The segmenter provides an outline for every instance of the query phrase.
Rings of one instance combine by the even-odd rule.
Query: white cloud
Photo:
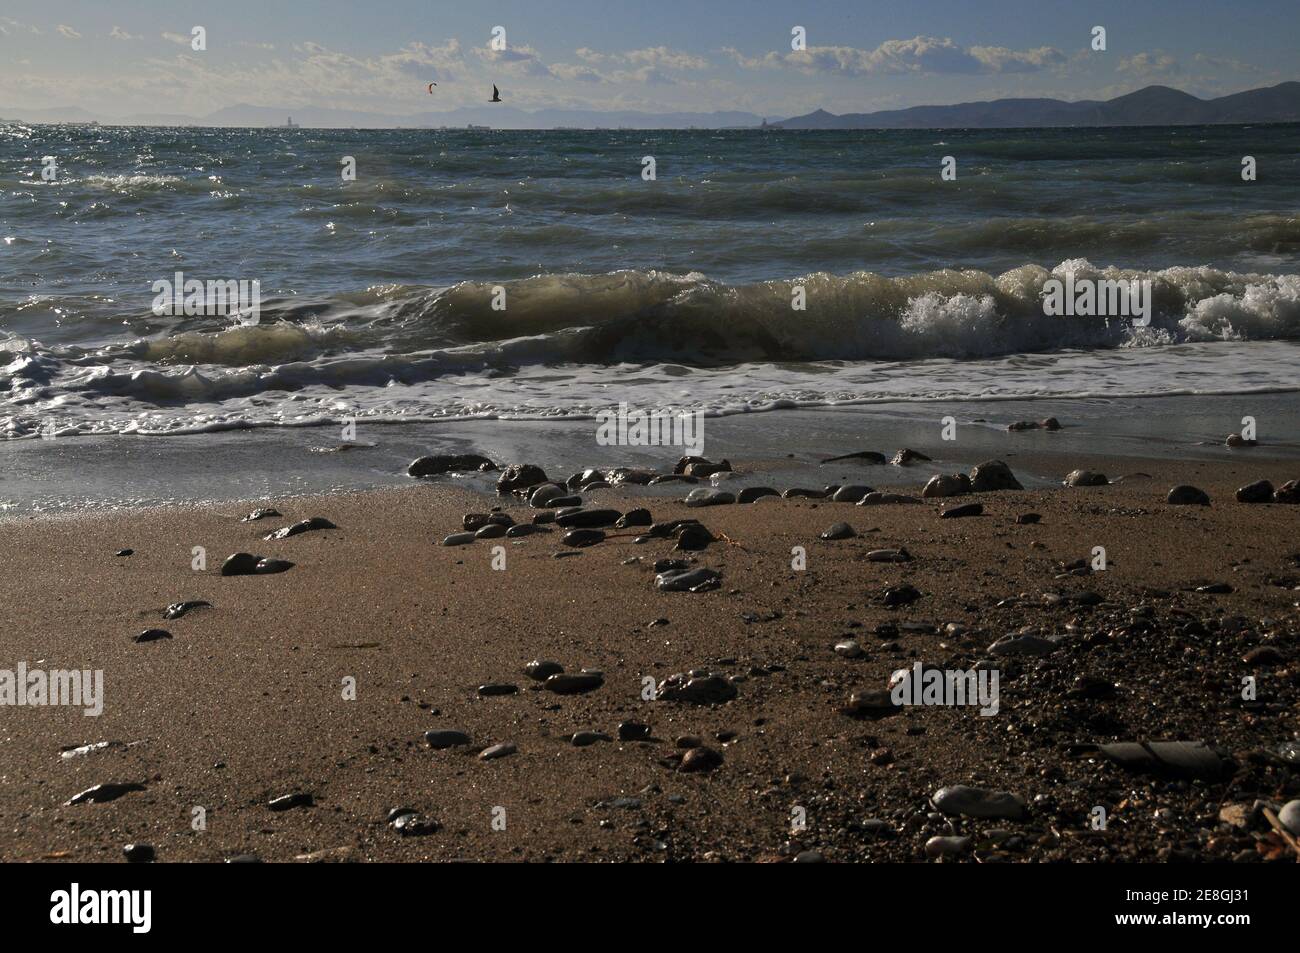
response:
[[[1139,77],[1160,76],[1174,75],[1181,72],[1181,68],[1175,57],[1161,52],[1145,52],[1122,59],[1117,68],[1118,72],[1129,73]]]
[[[109,34],[110,38],[121,40],[132,40],[141,39],[141,35],[135,35],[114,25]]]
[[[161,35],[162,38],[178,45],[189,45],[191,42],[191,37],[171,32],[163,32]]]
[[[749,69],[774,68],[793,68],[809,74],[826,73],[843,73],[851,75],[880,74],[989,74],[1034,72],[1066,63],[1065,55],[1051,46],[1022,51],[998,47],[964,47],[947,38],[917,36],[906,40],[888,40],[871,50],[839,46],[810,47],[806,50],[780,54],[772,52],[752,58],[733,48],[723,49],[739,66]]]
[[[73,28],[65,24],[59,24],[57,27],[57,32],[66,38],[77,39],[81,39],[81,34]]]

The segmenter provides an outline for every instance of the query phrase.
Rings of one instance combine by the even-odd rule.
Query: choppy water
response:
[[[387,419],[585,415],[624,401],[640,409],[701,408],[716,414],[844,402],[1300,391],[1300,127],[782,133],[755,131],[535,132],[152,129],[0,125],[0,434],[190,432],[234,427],[314,424],[356,415]],[[1156,314],[1149,328],[1119,319],[1044,317],[1039,294],[1049,276],[1066,272],[1151,280]],[[222,316],[155,316],[153,283],[181,271],[188,279],[261,281],[262,305],[258,324]],[[958,181],[939,181],[941,156],[957,157]],[[1257,158],[1259,181],[1240,180],[1243,154]],[[806,287],[807,311],[790,309],[793,285]],[[357,181],[341,180],[342,157],[356,157]],[[42,156],[58,160],[56,181],[42,180]],[[645,155],[656,157],[658,181],[641,179]],[[505,288],[505,311],[490,306],[497,286]]]

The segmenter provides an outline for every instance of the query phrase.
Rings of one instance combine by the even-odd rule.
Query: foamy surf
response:
[[[37,339],[11,336],[0,352],[0,379],[9,389],[0,426],[9,438],[36,437],[53,426],[66,433],[172,434],[233,428],[325,424],[356,416],[391,421],[485,418],[586,417],[626,399],[649,411],[696,410],[712,415],[865,402],[1140,396],[1155,394],[1268,392],[1300,389],[1294,342],[1300,339],[1300,276],[1239,273],[1203,266],[1149,270],[1100,267],[1075,259],[1049,270],[1030,263],[997,275],[974,270],[943,270],[896,278],[865,272],[841,276],[820,273],[777,281],[733,285],[700,275],[628,270],[599,275],[547,275],[489,284],[465,282],[441,289],[401,285],[318,299],[281,299],[265,302],[258,325],[207,317],[176,318],[168,329],[130,342],[94,348],[45,346]],[[1067,277],[1150,282],[1152,309],[1149,325],[1113,317],[1056,317],[1044,314],[1043,297],[1048,281]],[[806,311],[790,307],[798,288],[805,292]],[[496,288],[504,290],[505,311],[491,308]]]

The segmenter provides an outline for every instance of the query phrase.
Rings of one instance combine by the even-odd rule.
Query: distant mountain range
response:
[[[1018,98],[940,106],[923,106],[876,112],[835,115],[820,109],[806,115],[768,123],[766,128],[791,130],[832,129],[1004,128],[1096,126],[1227,124],[1300,121],[1300,82],[1294,81],[1208,100],[1168,87],[1155,85],[1106,101],[1067,101],[1045,98]],[[652,113],[648,112],[545,109],[531,112],[504,105],[469,107],[444,112],[428,111],[407,115],[311,107],[293,108],[238,104],[201,116],[159,113],[118,116],[97,115],[76,106],[29,110],[0,107],[0,117],[31,122],[62,123],[91,122],[130,125],[245,127],[284,126],[290,117],[297,126],[312,128],[429,128],[480,125],[496,129],[693,128],[715,129],[755,127],[763,120],[756,114],[738,111]]]
[[[820,129],[1013,128],[1036,127],[1223,124],[1300,121],[1300,82],[1293,81],[1208,100],[1169,87],[1155,85],[1106,101],[1065,101],[1053,99],[1006,99],[941,106],[923,106],[869,113],[834,115],[821,109],[809,114],[769,124],[769,128],[799,130]]]

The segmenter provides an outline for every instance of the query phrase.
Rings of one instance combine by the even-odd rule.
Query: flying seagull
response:
[[[494,83],[493,88],[493,96],[490,102],[501,102],[501,100],[497,86]]]
[[[438,85],[434,82],[431,82],[428,86],[428,91],[431,95],[433,92],[433,88]]]

